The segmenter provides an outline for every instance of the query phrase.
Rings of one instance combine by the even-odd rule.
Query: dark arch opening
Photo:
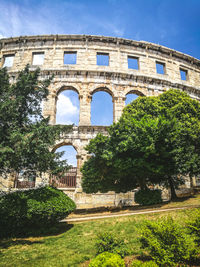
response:
[[[79,96],[77,90],[73,89],[75,88],[66,89],[66,87],[62,87],[59,91],[56,105],[56,124],[73,124],[78,125],[79,121],[79,112],[80,108],[79,101]]]
[[[91,124],[94,125],[110,126],[113,122],[113,108],[112,97],[111,93],[107,90],[106,90],[99,89],[95,90],[92,96],[91,109]]]

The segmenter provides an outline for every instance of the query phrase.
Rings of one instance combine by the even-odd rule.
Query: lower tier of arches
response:
[[[86,151],[85,147],[89,142],[93,138],[100,132],[106,136],[108,127],[102,126],[80,126],[78,127],[74,127],[72,132],[62,136],[60,140],[58,140],[54,148],[54,150],[60,147],[68,145],[73,146],[77,153],[76,157],[77,161],[77,168],[72,170],[70,174],[68,174],[69,181],[65,183],[65,180],[60,181],[56,186],[63,191],[76,202],[78,209],[103,207],[107,206],[111,207],[124,206],[129,206],[134,204],[134,191],[119,194],[115,194],[114,192],[91,194],[87,194],[82,191],[81,182],[81,173],[80,169],[85,160],[87,160],[89,156]],[[31,181],[28,183],[21,184],[21,186],[19,189],[31,187],[35,187],[40,186],[45,183],[48,184],[52,182],[51,176],[46,173],[42,177],[36,177],[35,182]],[[5,190],[14,190],[18,189],[16,185],[14,176],[9,179],[4,179],[0,177],[0,189]],[[178,191],[178,195],[188,195],[191,193],[191,189],[190,180],[187,179],[185,186]],[[169,190],[163,190],[163,199],[168,200],[170,196]],[[192,185],[200,185],[200,178],[195,178]],[[66,179],[67,175],[62,179]]]

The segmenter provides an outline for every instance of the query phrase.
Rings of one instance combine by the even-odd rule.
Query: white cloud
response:
[[[59,124],[70,124],[77,123],[79,112],[79,108],[75,105],[74,105],[70,99],[70,98],[63,94],[60,94],[58,97],[57,106],[57,110],[56,123]]]
[[[97,16],[86,13],[87,14],[83,15],[83,20],[88,27],[86,28],[89,29],[88,35],[89,34],[93,34],[97,35],[97,33],[99,34],[107,36],[112,36],[123,37],[125,32],[125,30],[120,17],[118,14],[113,16],[112,20],[110,16],[109,18],[106,17],[102,19],[100,19]],[[98,33],[94,32],[95,27],[97,32]],[[92,27],[89,25],[93,25],[93,27]],[[92,33],[89,31],[94,31],[92,32]]]
[[[67,3],[62,3],[62,5],[53,4],[49,1],[39,2],[35,4],[31,1],[23,1],[18,3],[14,3],[3,0],[0,3],[1,16],[0,17],[0,28],[1,30],[0,35],[5,36],[11,37],[25,35],[53,34],[73,33],[77,34],[83,32],[83,25],[79,24],[80,25],[74,24],[74,19],[70,11],[80,9],[79,5]]]
[[[10,37],[26,35],[56,34],[87,34],[123,36],[124,34],[124,26],[122,26],[121,16],[120,16],[114,12],[111,17],[103,17],[100,20],[100,16],[89,11],[87,5],[84,1],[80,3],[75,1],[63,1],[53,2],[49,0],[39,1],[28,1],[26,0],[17,2],[4,0],[0,0],[0,7],[1,12],[0,21],[0,38],[5,36]]]
[[[0,39],[5,38],[7,37],[1,34],[0,35]]]
[[[106,28],[104,29],[109,29],[109,31],[118,37],[123,37],[124,33],[124,29],[120,26],[117,26],[117,22],[116,24],[114,23],[106,23],[104,24],[103,22],[102,27]]]
[[[74,115],[78,113],[78,109],[77,106],[73,105],[73,104],[70,99],[70,98],[62,94],[61,93],[58,97],[57,106],[57,111],[60,115],[64,116],[62,115]]]

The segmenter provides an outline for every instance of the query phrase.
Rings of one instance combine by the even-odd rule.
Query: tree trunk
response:
[[[168,177],[169,184],[171,192],[171,200],[174,201],[172,200],[177,200],[178,198],[176,194],[175,189],[172,178],[170,177]]]
[[[17,188],[17,182],[19,177],[19,173],[15,172],[13,172],[14,179],[13,180],[13,187],[16,188]]]
[[[190,187],[193,195],[195,192],[195,188],[194,190],[195,184],[195,177],[190,175],[189,178],[190,176]]]

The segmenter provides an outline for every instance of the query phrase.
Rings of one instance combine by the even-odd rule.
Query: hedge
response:
[[[49,225],[53,225],[63,219],[71,213],[76,207],[75,203],[63,192],[55,188],[48,186],[35,189],[31,189],[23,191],[18,191],[12,192],[0,197],[0,237],[10,236],[27,233],[30,230],[48,226]]]

